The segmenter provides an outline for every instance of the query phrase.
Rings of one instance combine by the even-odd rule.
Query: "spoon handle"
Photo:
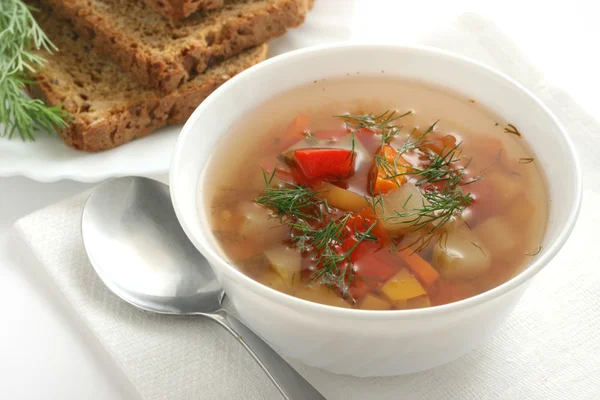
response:
[[[255,360],[266,373],[286,400],[326,400],[318,391],[295,370],[277,353],[258,336],[237,319],[224,310],[219,310],[218,312],[207,315],[217,322],[236,338],[252,356]]]

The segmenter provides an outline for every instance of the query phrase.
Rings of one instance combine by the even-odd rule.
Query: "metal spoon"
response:
[[[98,186],[91,194],[85,205],[82,218],[82,234],[85,249],[96,272],[109,289],[124,300],[135,306],[148,311],[167,314],[196,315],[206,317],[218,323],[236,338],[252,356],[287,400],[326,400],[321,394],[260,338],[241,322],[220,307],[225,294],[209,264],[188,239],[178,222],[171,201],[168,187],[162,183],[145,178],[127,177],[114,179]]]

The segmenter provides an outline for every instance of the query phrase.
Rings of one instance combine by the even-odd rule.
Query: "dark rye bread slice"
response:
[[[227,0],[219,10],[200,11],[183,20],[170,22],[146,5],[143,0],[41,0],[45,4],[50,5],[57,14],[73,23],[75,30],[87,40],[91,41],[98,50],[129,72],[143,85],[155,87],[164,91],[170,91],[189,81],[209,67],[246,49],[263,43],[274,37],[284,34],[288,28],[301,25],[314,0]]]
[[[171,20],[181,19],[186,17],[198,10],[207,10],[219,8],[223,5],[224,0],[145,0],[145,2],[165,17]]]
[[[163,93],[157,90],[142,87],[116,65],[95,53],[95,49],[70,29],[70,25],[51,16],[47,9],[35,14],[41,26],[60,51],[50,56],[46,56],[48,61],[41,73],[32,76],[37,83],[29,87],[30,94],[52,105],[62,104],[74,117],[70,127],[59,133],[67,144],[79,149],[93,152],[112,148],[144,136],[165,125],[184,123],[197,106],[215,89],[236,74],[266,58],[267,48],[266,44],[245,51],[211,68],[171,93]]]

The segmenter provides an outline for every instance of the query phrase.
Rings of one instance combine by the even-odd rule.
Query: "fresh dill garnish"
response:
[[[400,132],[401,127],[393,124],[396,121],[408,115],[412,114],[412,110],[402,114],[399,113],[395,110],[389,110],[379,115],[369,114],[350,114],[338,115],[334,116],[344,119],[346,128],[352,131],[362,129],[366,129],[382,136],[382,146],[386,144]]]
[[[375,154],[374,161],[378,169],[382,170],[385,173],[384,178],[387,179],[393,179],[395,184],[400,188],[401,184],[397,178],[407,173],[398,173],[398,167],[397,169],[396,158],[394,161],[394,165],[388,161],[386,157],[381,155]]]
[[[544,248],[540,245],[536,250],[534,253],[526,253],[527,256],[537,256],[543,249]]]
[[[336,220],[331,220],[324,226],[314,228],[305,221],[299,220],[290,224],[292,231],[292,242],[300,252],[310,251],[316,254],[315,264],[317,268],[311,278],[311,283],[320,282],[328,286],[338,288],[342,293],[342,297],[346,296],[347,287],[353,281],[353,268],[350,256],[362,241],[375,241],[379,239],[371,232],[377,222],[365,227],[364,232],[360,231],[358,226],[354,226],[353,232],[356,237],[356,243],[349,249],[344,252],[339,251],[347,236],[346,227],[353,214],[350,213]]]
[[[459,164],[463,160],[460,142],[449,148],[443,147],[438,153],[427,146],[431,141],[426,137],[436,127],[437,121],[427,129],[417,136],[414,130],[406,141],[399,149],[393,165],[383,157],[375,160],[378,166],[386,175],[386,179],[395,179],[401,176],[409,176],[413,178],[413,183],[420,191],[423,197],[422,205],[412,208],[407,207],[412,195],[406,201],[401,210],[392,210],[395,215],[388,215],[385,220],[392,224],[396,223],[409,225],[414,232],[427,227],[430,227],[424,236],[419,239],[419,248],[426,247],[433,237],[437,229],[449,222],[462,213],[466,207],[472,203],[473,199],[470,193],[463,193],[461,187],[475,182],[484,176],[477,176],[465,182],[466,171],[472,160],[468,159],[463,165]],[[425,163],[421,166],[412,166],[399,173],[398,162],[400,156],[408,152],[415,152]]]
[[[507,124],[507,126],[504,130],[505,133],[508,133],[513,134],[519,137],[523,136],[521,134],[515,126],[511,124]]]
[[[534,161],[534,158],[530,157],[526,157],[528,158],[521,158],[519,159],[519,163],[524,164],[528,164]]]
[[[270,209],[281,222],[286,224],[291,228],[292,242],[299,252],[310,251],[316,253],[315,271],[312,277],[312,283],[319,281],[325,285],[339,289],[343,297],[347,298],[348,286],[355,280],[350,254],[364,241],[375,241],[379,239],[371,232],[377,222],[369,226],[360,227],[355,225],[351,231],[356,236],[356,242],[353,247],[342,253],[338,251],[348,234],[346,230],[348,222],[354,213],[347,213],[341,218],[329,220],[324,226],[319,226],[324,220],[324,211],[329,209],[328,203],[317,196],[317,193],[306,187],[285,181],[274,186],[275,170],[269,175],[263,168],[263,176],[265,184],[265,191],[253,201],[258,204]]]
[[[367,203],[375,215],[378,215],[377,208],[378,207],[380,208],[381,212],[385,211],[384,209],[383,198],[381,194],[377,194],[377,195],[371,193],[370,197],[365,195],[364,197]]]
[[[432,225],[428,233],[431,234],[438,228],[451,221],[453,217],[460,214],[468,205],[472,204],[473,199],[470,193],[463,194],[460,188],[450,188],[446,187],[443,191],[422,192],[424,200],[419,208],[407,208],[407,204],[412,196],[407,199],[402,210],[392,210],[396,214],[386,217],[387,221],[392,224],[396,223],[407,224],[416,231],[428,226]],[[401,222],[394,222],[394,219],[401,219]]]
[[[266,187],[264,192],[253,201],[258,204],[263,206],[273,211],[276,218],[283,222],[291,218],[300,218],[308,220],[322,220],[323,211],[328,208],[326,201],[318,197],[316,193],[307,187],[288,182],[283,182],[279,185],[273,186],[272,184],[275,173],[275,167],[269,176],[263,168],[263,175]]]
[[[439,122],[439,120],[430,125],[424,132],[415,137],[415,135],[417,132],[416,128],[411,132],[407,139],[398,150],[399,157],[400,156],[409,151],[413,151],[422,148],[430,142],[426,137],[429,133],[433,131]]]
[[[32,11],[39,11],[19,0],[3,0],[0,9],[0,124],[4,125],[0,132],[0,136],[12,138],[17,132],[22,140],[34,140],[34,131],[40,130],[51,132],[68,126],[71,116],[59,107],[48,107],[40,99],[30,99],[22,94],[27,84],[35,84],[26,75],[34,72],[45,64],[46,60],[38,52],[45,51],[49,53],[57,50],[36,22],[32,15]]]
[[[325,238],[329,238],[329,242],[321,248],[316,262],[319,267],[313,274],[312,279],[312,283],[319,282],[327,286],[339,289],[343,298],[348,298],[348,288],[355,280],[354,267],[350,257],[351,255],[362,242],[366,240],[377,240],[372,233],[373,228],[378,224],[375,220],[362,234],[355,233],[357,240],[353,246],[344,252],[341,253],[336,251],[336,247],[342,244],[344,237],[344,229],[347,219],[353,214],[349,214],[337,222],[333,222],[333,227],[329,229],[330,234],[332,231],[338,235],[326,237],[326,235],[320,236],[321,240],[321,244],[325,243]]]

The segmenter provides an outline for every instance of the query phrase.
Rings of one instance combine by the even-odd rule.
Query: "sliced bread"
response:
[[[183,20],[170,22],[150,8],[141,0],[41,0],[61,16],[71,21],[76,32],[94,45],[96,49],[132,74],[141,84],[165,91],[170,91],[188,82],[211,66],[248,48],[256,46],[284,33],[288,28],[301,25],[314,0],[226,0],[223,6],[216,10],[198,12]]]
[[[177,124],[185,122],[197,106],[215,89],[236,74],[266,58],[267,45],[262,45],[245,51],[210,68],[173,92],[167,93],[142,87],[116,65],[95,53],[95,48],[71,30],[70,24],[56,18],[46,9],[37,15],[38,22],[60,51],[50,56],[46,56],[48,61],[43,70],[31,77],[38,83],[29,87],[30,94],[52,105],[60,104],[74,116],[70,127],[59,133],[66,143],[78,149],[94,152],[109,149],[146,135],[167,124]]]
[[[145,2],[165,17],[171,20],[181,19],[186,17],[198,10],[207,10],[219,8],[223,5],[224,0],[145,0]]]

